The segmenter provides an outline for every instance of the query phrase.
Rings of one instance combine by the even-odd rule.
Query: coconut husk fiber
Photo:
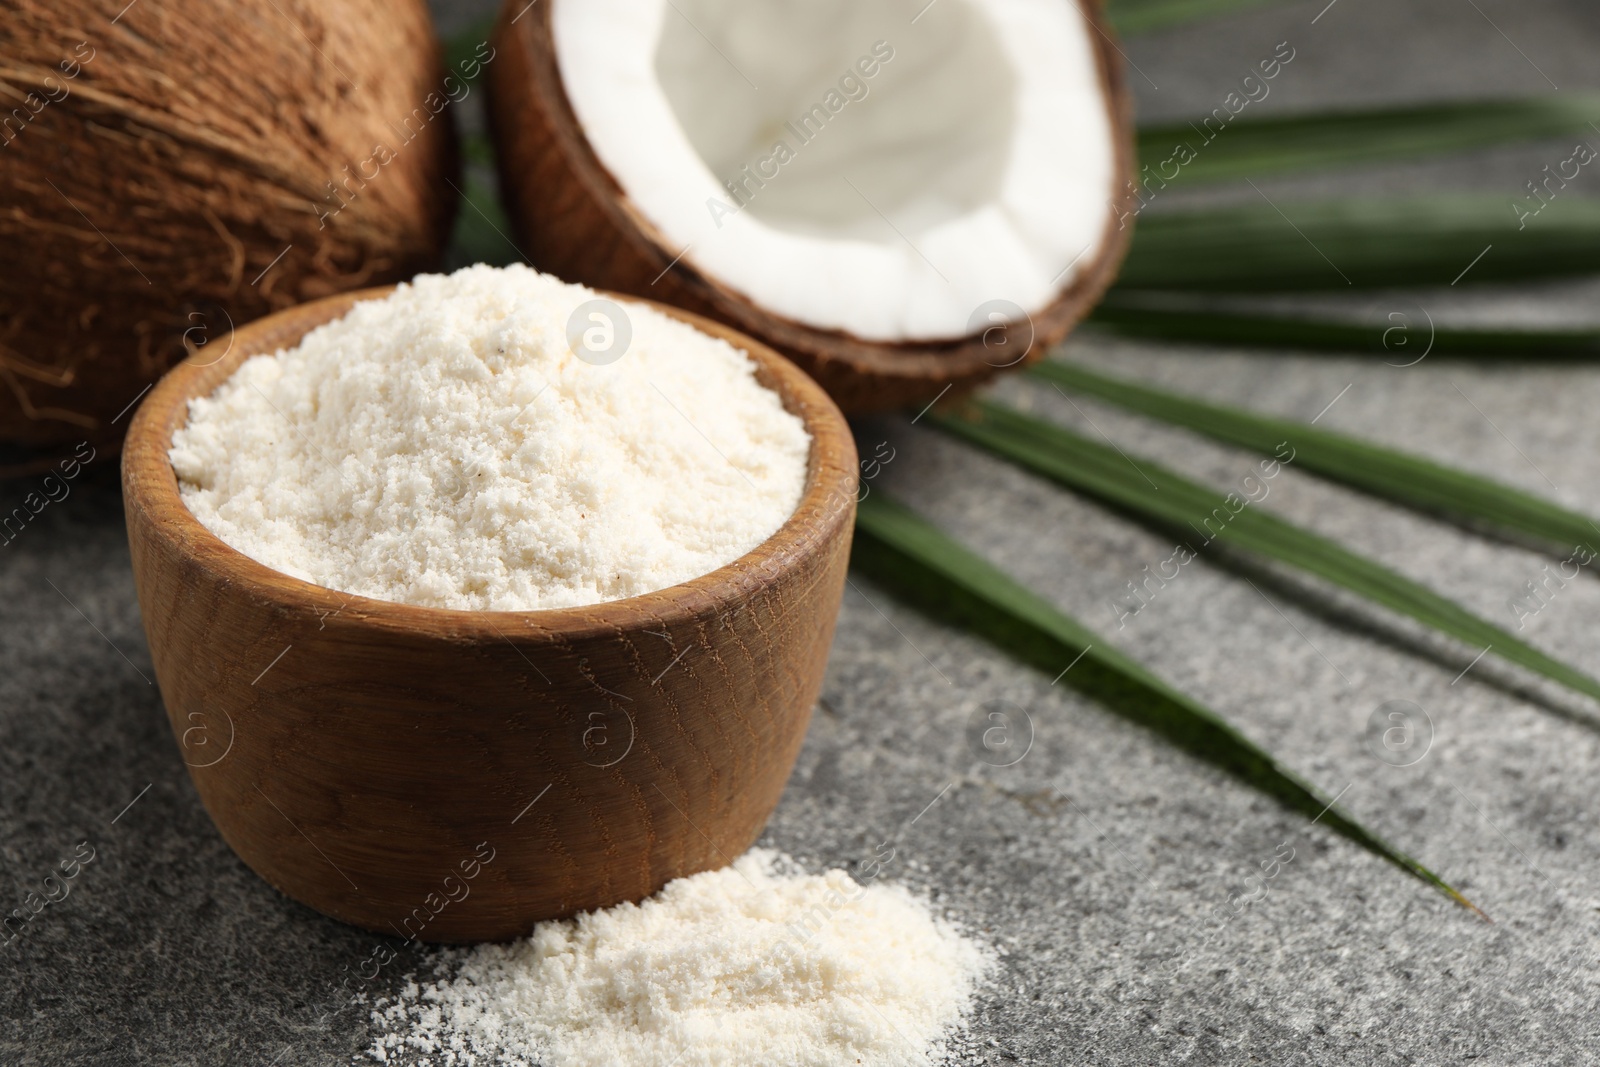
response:
[[[402,279],[436,263],[454,215],[455,143],[446,77],[422,0],[148,0],[11,0],[0,23],[0,373],[0,441],[36,447],[86,440],[114,445],[129,420],[122,412],[167,368],[182,358],[219,358],[231,327],[277,309],[337,292]]]

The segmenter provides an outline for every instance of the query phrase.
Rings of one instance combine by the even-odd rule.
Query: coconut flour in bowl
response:
[[[532,610],[586,605],[653,592],[708,573],[758,547],[793,513],[804,488],[810,440],[802,422],[756,379],[752,360],[732,346],[641,304],[613,302],[520,265],[502,269],[477,265],[447,276],[425,275],[308,333],[295,348],[249,358],[211,397],[194,400],[169,452],[185,503],[205,527],[237,550],[281,572],[335,590],[415,605],[476,610]]]
[[[645,305],[615,302],[528,269],[478,267],[447,276],[424,276],[307,333],[295,347],[249,358],[210,396],[193,400],[167,451],[185,504],[205,527],[241,552],[274,569],[334,590],[427,607],[513,611],[582,606],[649,593],[703,576],[759,547],[788,520],[804,494],[812,441],[805,423],[756,377],[756,363],[737,349]],[[441,953],[429,985],[410,984],[376,1009],[373,1058],[394,1064],[688,1067],[755,1065],[914,1067],[952,1053],[992,957],[903,887],[855,882],[841,870],[811,876],[780,855],[756,849],[728,867],[676,879],[651,898],[536,926],[530,939]],[[633,764],[638,783],[672,769]]]

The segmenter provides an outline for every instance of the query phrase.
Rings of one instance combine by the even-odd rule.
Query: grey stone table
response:
[[[862,579],[848,592],[821,705],[794,777],[764,839],[811,864],[859,865],[887,842],[895,854],[885,873],[926,892],[1004,951],[1004,969],[974,1021],[981,1063],[1580,1064],[1600,1061],[1600,835],[1593,792],[1600,773],[1600,713],[1591,705],[1297,578],[1211,559],[1191,566],[1120,631],[1106,601],[1170,547],[1160,536],[899,418],[861,424],[862,447],[896,450],[878,481],[1234,721],[1320,787],[1461,887],[1496,920],[1491,926],[1351,844],[1288,812],[977,639],[929,621]],[[0,880],[10,908],[64,860],[80,862],[68,896],[44,909],[0,955],[0,1064],[348,1064],[370,1041],[366,1017],[338,992],[378,940],[282,898],[235,859],[202,812],[159,705],[132,587],[114,471],[93,469],[0,554]],[[1595,81],[1600,12],[1584,2],[1318,0],[1272,6],[1128,44],[1144,113],[1167,118],[1209,110],[1256,59],[1287,39],[1298,51],[1263,108],[1573,89]],[[1372,356],[1335,357],[1135,345],[1084,332],[1061,355],[1211,397],[1328,425],[1457,463],[1600,514],[1600,366],[1453,364],[1436,358],[1399,370]],[[1507,604],[1545,559],[1332,488],[1290,468],[1265,506],[1373,556],[1507,624]],[[1565,146],[1534,144],[1443,162],[1261,184],[1273,199],[1337,190],[1478,188],[1513,195]],[[1032,385],[1002,387],[1035,409],[1223,486],[1243,475],[1253,458]],[[1593,323],[1593,285],[1405,295],[1442,317]],[[1541,647],[1599,674],[1600,584],[1584,574],[1526,624]],[[1427,754],[1404,768],[1375,760],[1366,740],[1369,717],[1388,700],[1413,700],[1432,722]],[[999,699],[1025,712],[1032,748],[1009,768],[981,762],[967,739],[974,712]],[[1261,863],[1294,852],[1265,891],[1227,923],[1213,917]],[[373,985],[380,994],[420,959],[408,953]],[[32,488],[26,481],[0,486],[5,511]],[[447,5],[440,20],[459,25],[470,5]]]

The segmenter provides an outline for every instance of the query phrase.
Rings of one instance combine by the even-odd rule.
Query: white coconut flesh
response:
[[[554,52],[568,100],[594,153],[672,253],[771,314],[881,343],[958,338],[983,330],[999,300],[1031,315],[1048,305],[1098,258],[1114,192],[1114,134],[1090,24],[1071,0],[745,0],[553,0]]]

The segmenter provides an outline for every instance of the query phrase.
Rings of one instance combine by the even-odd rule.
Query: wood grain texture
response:
[[[1134,157],[1132,107],[1114,37],[1098,0],[1081,0],[1115,136],[1115,175],[1102,206],[1107,216],[1099,251],[1052,304],[1032,316],[1033,342],[1024,360],[990,350],[981,336],[898,344],[865,341],[844,333],[813,328],[768,312],[717,279],[699,272],[635,207],[589,146],[565,93],[554,52],[549,2],[528,9],[525,0],[507,0],[493,36],[497,59],[488,69],[489,109],[503,193],[522,250],[539,269],[596,287],[649,296],[726,323],[773,346],[809,372],[847,412],[881,411],[928,403],[948,388],[969,389],[996,375],[1043,358],[1094,306],[1113,280],[1132,236]]]
[[[775,536],[731,565],[662,592],[584,608],[525,612],[469,612],[402,605],[336,592],[290,578],[238,553],[201,526],[182,502],[166,450],[191,398],[211,393],[246,357],[296,343],[305,331],[388,289],[324,299],[269,316],[204,349],[224,358],[180,364],[150,393],[130,426],[122,465],[128,531],[144,624],[171,725],[200,796],[224,838],[245,862],[283,892],[327,914],[369,929],[432,941],[496,940],[525,934],[536,921],[642,898],[674,878],[727,864],[753,842],[776,804],[795,759],[820,687],[845,579],[855,502],[856,454],[848,426],[823,390],[776,353],[726,328],[670,308],[660,309],[743,348],[758,363],[758,375],[807,426],[813,438],[803,502]]]

